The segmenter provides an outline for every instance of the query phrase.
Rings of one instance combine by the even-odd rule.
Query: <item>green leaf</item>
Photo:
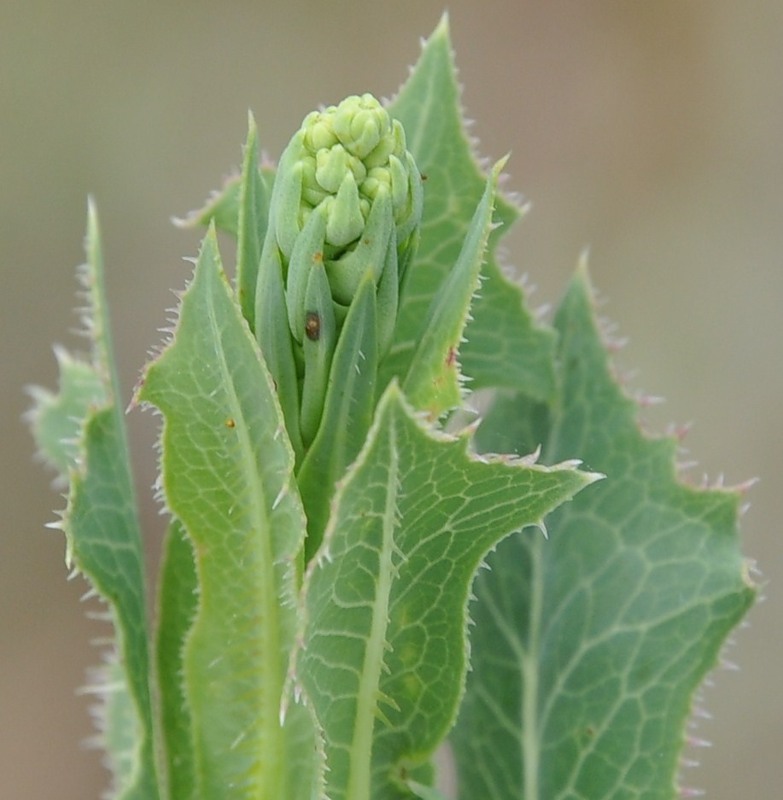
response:
[[[414,798],[406,783],[411,770],[428,759],[453,723],[466,671],[466,606],[473,574],[488,550],[512,531],[528,525],[540,525],[545,514],[596,478],[569,465],[546,469],[497,458],[477,459],[467,454],[468,438],[454,439],[424,428],[413,415],[396,384],[391,385],[380,401],[366,444],[338,490],[323,546],[310,565],[305,584],[306,621],[295,671],[312,703],[327,742],[327,792],[333,800]],[[535,530],[525,536],[541,538]]]
[[[624,798],[671,799],[676,793],[677,770],[695,690],[715,663],[723,641],[753,602],[754,592],[737,542],[738,491],[702,490],[679,484],[674,468],[675,441],[645,437],[637,427],[637,407],[615,383],[595,320],[586,275],[578,274],[558,311],[560,391],[548,411],[521,399],[504,398],[478,433],[482,446],[492,449],[518,435],[517,448],[527,448],[537,439],[552,460],[577,451],[591,468],[607,473],[607,481],[549,516],[549,541],[516,535],[503,542],[488,560],[492,571],[482,572],[474,587],[478,600],[470,609],[476,623],[471,639],[473,669],[453,741],[462,798],[546,800]]]
[[[138,399],[156,405],[165,416],[161,442],[162,485],[168,505],[192,540],[199,588],[198,609],[186,642],[183,662],[184,686],[192,725],[197,798],[223,797],[230,787],[232,798],[287,798],[286,739],[280,720],[282,691],[295,634],[295,602],[306,522],[293,475],[294,459],[271,378],[221,268],[214,229],[209,229],[197,262],[194,280],[183,297],[176,331],[170,344],[148,368]]]
[[[254,328],[255,303],[255,295],[261,251],[266,233],[269,209],[269,189],[260,172],[258,162],[258,134],[255,120],[249,115],[249,129],[245,148],[238,203],[237,246],[237,264],[236,287],[242,313],[252,329]]]
[[[108,601],[117,639],[117,661],[122,665],[126,683],[107,684],[115,713],[106,718],[105,738],[114,777],[115,796],[124,800],[157,798],[152,745],[153,730],[149,683],[149,664],[143,560],[133,491],[119,407],[112,405],[90,414],[85,423],[85,470],[71,473],[69,499],[62,526],[68,538],[69,561],[93,584],[99,595]],[[111,720],[124,720],[133,719],[136,735],[130,738],[125,731],[112,731]],[[111,752],[107,746],[112,742],[124,742],[133,749],[129,752]],[[117,714],[116,709],[127,702],[133,708]],[[119,670],[110,667],[109,674],[116,680]],[[127,692],[128,700],[121,698]]]
[[[239,230],[240,198],[242,191],[242,179],[240,175],[234,174],[225,180],[221,188],[211,193],[201,208],[189,212],[184,218],[175,219],[175,225],[185,228],[207,227],[213,223],[218,231],[224,232],[236,238]]]
[[[374,285],[371,276],[367,275],[361,284],[348,312],[342,333],[339,337],[329,376],[323,416],[318,433],[304,460],[297,479],[307,516],[308,534],[306,544],[306,562],[310,560],[321,542],[329,517],[330,508],[336,485],[361,449],[373,418],[377,371],[377,317]]]
[[[198,584],[191,541],[179,520],[173,520],[168,529],[165,541],[159,580],[158,605],[158,625],[156,651],[161,726],[165,749],[166,774],[169,800],[190,800],[196,785],[191,716],[183,680],[184,667],[183,662],[185,643],[198,607]]]
[[[405,127],[408,146],[426,180],[424,184],[424,208],[419,249],[407,276],[394,344],[384,367],[384,383],[391,375],[404,376],[422,332],[432,299],[456,263],[485,186],[485,178],[472,153],[470,141],[462,121],[459,94],[446,16],[425,44],[419,62],[388,111]],[[472,320],[468,323],[459,356],[463,373],[470,378],[475,389],[491,386],[514,388],[524,387],[528,394],[539,399],[548,398],[553,390],[552,357],[555,338],[550,330],[537,326],[525,307],[522,290],[504,277],[493,256],[498,236],[492,235],[483,271],[484,285],[471,310]],[[502,198],[497,199],[495,220],[507,227],[520,216],[518,209]]]
[[[87,237],[87,261],[82,275],[89,306],[85,320],[92,342],[92,363],[76,361],[61,351],[58,355],[61,371],[59,396],[36,390],[37,405],[31,415],[32,428],[42,452],[69,480],[68,503],[60,526],[67,536],[67,562],[83,574],[107,603],[117,642],[90,690],[104,697],[100,740],[106,748],[113,777],[113,797],[123,800],[147,800],[158,797],[153,752],[153,730],[149,680],[148,634],[146,625],[145,586],[141,541],[122,410],[113,358],[107,311],[97,214],[90,204]]]
[[[174,223],[181,228],[207,228],[213,223],[217,231],[227,234],[237,241],[243,236],[243,220],[250,221],[254,219],[260,227],[262,243],[267,219],[268,205],[275,170],[268,164],[258,165],[258,142],[257,127],[253,117],[249,114],[249,127],[248,136],[244,152],[242,172],[226,178],[221,188],[212,192],[201,207],[186,214],[185,218],[175,218]],[[249,169],[253,164],[258,171],[257,177]],[[238,281],[238,285],[244,285],[245,281]],[[249,270],[253,269],[251,260]],[[247,281],[251,280],[249,271]],[[249,227],[248,232],[253,233]]]
[[[483,281],[471,308],[472,321],[469,321],[465,334],[466,341],[460,353],[462,371],[470,380],[470,389],[499,388],[520,391],[537,400],[549,400],[554,392],[554,374],[553,367],[557,335],[548,327],[537,323],[525,306],[524,293],[519,285],[509,281],[492,258],[486,261],[482,270]],[[500,227],[490,238],[490,253],[494,243],[506,229]]]
[[[499,162],[493,169],[487,180],[485,189],[468,230],[458,259],[433,298],[421,336],[402,384],[407,397],[416,409],[426,411],[433,421],[462,403],[457,353],[473,297],[478,287],[480,269],[491,228],[497,181],[504,162]]]
[[[303,696],[294,701],[285,703],[284,709],[285,719],[286,758],[285,765],[287,784],[286,800],[325,800],[325,756],[323,736],[312,709]]]
[[[66,476],[79,460],[83,446],[82,431],[85,419],[91,411],[107,403],[107,395],[104,377],[92,365],[76,359],[64,349],[58,347],[55,351],[59,369],[59,388],[56,394],[39,387],[32,387],[31,392],[35,406],[30,418],[33,434],[42,458],[57,470],[61,476]]]

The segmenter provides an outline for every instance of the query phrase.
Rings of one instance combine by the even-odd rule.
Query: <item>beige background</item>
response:
[[[533,211],[511,236],[509,260],[538,285],[537,302],[555,302],[585,245],[590,245],[593,279],[609,302],[604,310],[630,339],[619,364],[639,368],[630,385],[666,396],[668,404],[644,412],[650,426],[694,420],[688,443],[701,471],[735,482],[760,475],[745,522],[745,551],[757,558],[769,582],[766,603],[759,606],[729,655],[742,670],[718,673],[706,700],[715,717],[697,732],[714,743],[688,778],[716,800],[777,798],[783,775],[783,701],[776,676],[781,675],[779,521],[783,515],[780,399],[783,280],[783,5],[777,0],[484,1],[452,0],[450,17],[468,108],[483,155],[496,158],[511,150],[510,185],[533,201]],[[169,289],[182,287],[190,269],[180,256],[195,254],[197,236],[171,228],[168,219],[197,205],[239,159],[248,106],[255,111],[265,147],[276,155],[308,109],[356,91],[392,95],[440,15],[441,3],[427,0],[315,2],[44,0],[0,0],[0,288],[2,336],[0,609],[0,793],[4,798],[97,798],[104,779],[98,756],[80,745],[90,731],[85,698],[74,693],[95,655],[87,643],[101,628],[83,618],[81,581],[65,582],[62,538],[41,528],[61,502],[32,458],[32,442],[20,422],[26,383],[55,381],[51,342],[73,343],[74,266],[80,262],[86,195],[93,193],[101,209],[118,350],[127,394],[174,301]],[[161,526],[148,490],[153,478],[151,420],[135,412],[131,417],[151,551]]]

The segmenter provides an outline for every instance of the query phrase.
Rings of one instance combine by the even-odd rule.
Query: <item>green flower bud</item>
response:
[[[303,230],[314,208],[323,206],[327,214],[327,232],[324,244],[327,261],[334,263],[354,249],[363,232],[381,184],[391,189],[391,210],[399,262],[406,262],[405,253],[416,241],[410,234],[419,226],[422,210],[422,189],[421,178],[412,156],[407,150],[404,132],[400,123],[391,119],[386,111],[371,94],[347,97],[341,104],[308,114],[281,159],[272,199],[273,225],[284,260],[290,258],[296,236]]]
[[[265,338],[272,340],[271,323],[261,319],[265,285],[284,286],[286,318],[297,378],[297,398],[285,397],[284,408],[299,407],[301,415],[297,425],[305,450],[317,432],[331,361],[349,311],[360,287],[369,279],[374,290],[376,332],[373,341],[380,359],[391,343],[399,302],[400,285],[417,243],[423,203],[421,176],[407,147],[403,129],[372,95],[364,94],[309,114],[281,157],[270,204],[270,217],[261,262],[257,294],[256,332],[263,351]],[[264,274],[265,264],[282,272],[274,281]],[[329,335],[313,337],[322,322]],[[324,302],[331,302],[330,314],[325,315]],[[280,342],[281,330],[275,329],[274,340]],[[288,379],[286,393],[294,392]]]

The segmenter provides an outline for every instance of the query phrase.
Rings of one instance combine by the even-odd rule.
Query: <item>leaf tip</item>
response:
[[[607,474],[593,471],[584,471],[580,473],[584,476],[585,482],[585,486],[588,486],[592,484],[603,480],[607,478]]]
[[[97,205],[94,197],[90,194],[87,199],[87,209],[88,231],[97,229],[98,223]]]
[[[591,251],[590,245],[585,245],[580,253],[580,255],[577,264],[577,273],[581,275],[589,282],[589,271],[590,249]]]
[[[248,130],[249,138],[256,135],[257,131],[257,124],[253,113],[251,109],[248,109],[247,115],[248,125]]]
[[[491,170],[492,175],[494,180],[497,181],[500,179],[502,171],[504,170],[511,156],[510,151],[503,156],[495,162]]]
[[[450,39],[450,19],[448,10],[444,10],[434,31],[431,38],[440,37]]]

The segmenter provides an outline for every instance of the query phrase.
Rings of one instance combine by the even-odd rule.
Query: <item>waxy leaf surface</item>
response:
[[[549,540],[516,534],[500,544],[473,586],[478,599],[472,606],[472,671],[453,740],[462,798],[491,797],[495,800],[617,800],[621,799],[670,800],[677,795],[678,765],[695,690],[716,661],[721,644],[751,604],[754,594],[739,550],[736,526],[740,493],[729,490],[701,490],[679,484],[674,470],[675,440],[646,438],[638,429],[636,404],[615,383],[594,317],[586,275],[578,274],[557,314],[559,393],[550,408],[536,405],[521,396],[501,398],[477,434],[482,448],[523,450],[543,443],[546,461],[577,452],[589,467],[606,473],[606,480],[548,517]]]

